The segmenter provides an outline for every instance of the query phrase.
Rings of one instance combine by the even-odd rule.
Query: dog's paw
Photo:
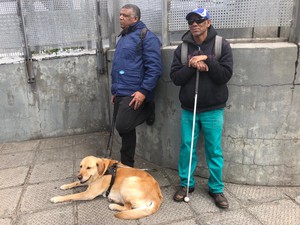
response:
[[[118,204],[112,203],[113,204],[109,204],[109,209],[115,211],[121,211],[126,209],[127,208],[123,208],[125,207]]]
[[[113,210],[117,210],[115,208],[115,204],[109,204],[109,209],[115,211]]]
[[[69,189],[70,188],[69,185],[65,184],[65,185],[60,186],[60,189],[65,190]]]
[[[57,196],[52,198],[49,200],[54,203],[62,202],[61,196]]]

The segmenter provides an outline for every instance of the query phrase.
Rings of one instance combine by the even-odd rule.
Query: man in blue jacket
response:
[[[154,90],[161,75],[162,70],[161,59],[160,41],[153,32],[147,29],[145,24],[140,20],[141,16],[140,10],[136,5],[128,4],[121,7],[119,19],[122,30],[116,47],[112,67],[112,85],[111,89],[112,97],[112,101],[114,104],[114,117],[117,130],[122,140],[121,155],[121,162],[126,165],[133,167],[136,144],[136,127],[146,121],[148,125],[152,125],[155,119],[153,98]]]
[[[221,55],[217,58],[214,50],[217,32],[211,24],[209,15],[206,9],[198,8],[187,14],[186,18],[190,30],[183,35],[182,41],[187,43],[188,48],[186,56],[186,60],[181,59],[182,44],[178,46],[174,53],[170,76],[174,84],[180,87],[179,99],[180,99],[182,111],[181,120],[181,142],[178,168],[181,186],[173,197],[175,201],[183,201],[188,191],[190,193],[194,191],[195,183],[193,175],[196,168],[198,159],[196,150],[196,146],[201,130],[204,136],[206,160],[210,176],[208,180],[209,193],[213,198],[217,206],[221,208],[228,208],[229,204],[223,193],[224,185],[222,181],[223,158],[221,145],[224,116],[224,110],[228,97],[228,93],[227,82],[231,79],[233,63],[232,51],[229,43],[222,37]],[[192,158],[190,176],[188,180],[193,118],[196,76],[197,69],[199,72],[199,78],[196,111],[196,115],[194,139],[194,145],[192,151]],[[186,64],[182,63],[185,60]]]

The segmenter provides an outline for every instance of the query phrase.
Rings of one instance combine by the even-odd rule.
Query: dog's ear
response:
[[[108,160],[110,159],[100,158],[99,158],[97,162],[98,175],[99,174],[101,176],[105,175],[104,174],[107,170],[109,166],[110,161]]]

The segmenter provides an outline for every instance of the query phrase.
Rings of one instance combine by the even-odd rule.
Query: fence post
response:
[[[96,16],[97,34],[97,41],[96,45],[97,49],[96,49],[97,67],[97,71],[98,75],[100,74],[104,74],[105,72],[104,55],[102,40],[101,27],[101,21],[100,4],[100,0],[95,0],[96,6]]]
[[[294,0],[293,17],[292,25],[290,34],[289,41],[296,43],[299,43],[300,41],[300,14],[299,16],[300,10],[300,5],[299,0]]]
[[[162,0],[162,35],[162,47],[165,47],[169,45],[170,44],[168,28],[168,14],[170,2],[170,0]]]
[[[109,0],[111,1],[107,1],[108,6],[108,10],[111,9],[112,9],[112,15],[108,16],[113,19],[110,21],[112,26],[108,26],[114,29],[110,30],[109,43],[110,49],[114,49],[116,46],[116,38],[119,32],[119,27],[120,27],[118,18],[119,12],[119,6],[120,8],[119,0]]]
[[[35,83],[35,77],[33,71],[33,65],[32,56],[29,45],[28,44],[28,40],[26,31],[24,14],[24,10],[22,7],[22,0],[18,0],[17,5],[18,3],[18,9],[21,20],[21,24],[23,36],[24,42],[24,55],[27,72],[28,79],[28,83],[33,84],[31,83]]]

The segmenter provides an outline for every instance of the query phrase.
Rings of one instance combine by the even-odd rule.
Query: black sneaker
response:
[[[148,103],[148,107],[150,107],[150,114],[146,120],[147,125],[151,126],[152,125],[154,124],[155,120],[155,105],[154,101],[152,101]]]

